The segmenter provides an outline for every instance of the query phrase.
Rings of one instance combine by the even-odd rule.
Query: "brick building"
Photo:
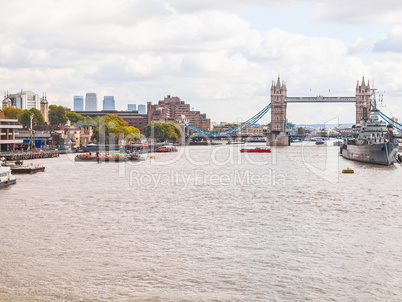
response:
[[[201,114],[200,111],[194,111],[190,109],[190,104],[187,104],[178,97],[173,97],[169,95],[163,99],[165,100],[160,100],[158,103],[153,105],[150,101],[147,105],[148,117],[148,121],[159,121],[163,122],[174,121],[178,122],[185,118],[191,125],[208,130],[211,130],[212,126],[211,124],[211,120],[206,117],[206,114]]]

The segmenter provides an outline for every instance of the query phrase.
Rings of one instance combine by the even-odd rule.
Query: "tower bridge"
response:
[[[364,75],[360,85],[358,80],[357,82],[355,96],[337,97],[327,97],[323,96],[311,97],[288,97],[286,83],[280,80],[279,75],[277,81],[278,82],[272,82],[271,89],[271,123],[269,131],[267,135],[267,143],[270,145],[289,145],[289,137],[286,133],[287,107],[287,103],[346,103],[351,102],[356,103],[356,125],[359,121],[368,117],[370,106],[370,98],[371,92],[369,80],[367,84],[365,84]]]
[[[193,126],[184,120],[180,123],[183,130],[186,128],[191,130],[196,134],[211,137],[219,137],[236,136],[241,135],[241,131],[253,125],[271,110],[271,121],[267,136],[267,144],[272,145],[282,146],[290,144],[290,139],[286,132],[287,108],[287,104],[296,103],[349,103],[351,102],[356,104],[356,124],[362,120],[368,118],[370,107],[370,102],[371,90],[369,80],[366,85],[364,75],[360,85],[357,80],[355,96],[350,96],[328,97],[323,96],[311,97],[288,97],[286,83],[281,81],[278,75],[277,83],[272,82],[270,94],[271,102],[264,108],[252,117],[241,124],[220,132],[215,132]]]

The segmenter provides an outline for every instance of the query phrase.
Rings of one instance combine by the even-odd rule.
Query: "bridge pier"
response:
[[[276,133],[272,132],[267,134],[267,146],[289,146],[290,144],[290,139],[289,135],[280,133]]]

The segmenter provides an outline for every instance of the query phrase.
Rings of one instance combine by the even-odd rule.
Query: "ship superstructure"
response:
[[[372,89],[370,104],[370,118],[361,120],[360,124],[355,125],[352,130],[352,136],[345,139],[340,148],[340,154],[345,158],[362,162],[384,165],[391,165],[396,161],[398,152],[398,143],[393,134],[392,127],[384,122],[379,120],[379,116],[376,101],[376,94],[375,89]]]

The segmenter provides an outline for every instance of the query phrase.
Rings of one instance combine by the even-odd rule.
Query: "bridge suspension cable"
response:
[[[222,136],[231,134],[239,132],[246,128],[247,128],[254,124],[258,121],[270,110],[272,104],[268,104],[268,105],[255,115],[246,121],[236,126],[224,131],[218,132],[209,131],[198,127],[196,127],[190,124],[185,124],[186,127],[192,130],[197,133],[209,136]]]
[[[399,123],[393,120],[386,115],[382,112],[376,108],[377,109],[380,116],[386,120],[386,122],[387,122],[397,129],[401,131],[402,131],[402,124]]]

